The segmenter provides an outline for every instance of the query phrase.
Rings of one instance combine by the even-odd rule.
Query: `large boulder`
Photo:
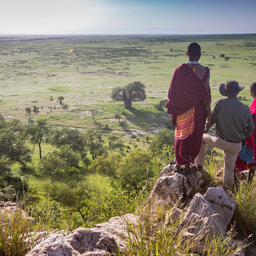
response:
[[[163,208],[167,208],[172,205],[178,202],[188,200],[186,199],[192,198],[195,193],[199,191],[202,186],[204,182],[203,179],[203,175],[200,171],[196,170],[192,171],[186,175],[181,173],[176,172],[174,165],[169,165],[164,168],[160,174],[158,179],[149,197],[148,202],[143,211],[142,214],[145,215],[145,213],[152,215],[156,212],[159,207]]]
[[[191,202],[187,211],[180,225],[180,228],[185,228],[191,234],[196,235],[198,240],[204,240],[207,236],[212,237],[216,237],[220,236],[224,237],[228,226],[233,216],[236,207],[236,203],[232,200],[231,200],[223,189],[218,187],[213,187],[208,189],[204,196],[198,193],[194,197]]]
[[[122,251],[126,251],[126,244],[125,240],[128,236],[127,231],[127,225],[136,225],[138,217],[132,214],[127,214],[121,217],[115,217],[110,219],[109,222],[103,223],[97,225],[93,228],[79,228],[75,230],[70,234],[66,236],[63,234],[54,234],[45,239],[30,251],[27,256],[90,256],[106,256],[115,253],[119,250]]]

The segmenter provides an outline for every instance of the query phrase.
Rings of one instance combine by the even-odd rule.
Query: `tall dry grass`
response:
[[[182,256],[190,255],[197,256],[195,255],[214,256],[228,256],[235,255],[246,246],[241,243],[232,243],[234,232],[229,232],[225,238],[221,237],[207,237],[203,240],[199,240],[197,237],[192,235],[187,232],[188,227],[181,228],[180,224],[182,219],[182,215],[180,218],[169,218],[175,210],[175,205],[167,213],[164,211],[158,211],[157,222],[152,220],[152,215],[148,214],[144,215],[135,226],[131,224],[127,223],[127,230],[128,234],[127,243],[127,252],[116,254],[120,256],[126,255],[133,256]]]
[[[40,230],[41,226],[38,224],[33,223],[33,220],[28,219],[24,217],[21,211],[17,210],[14,214],[0,212],[0,256],[25,256],[29,250],[33,248],[36,238],[36,232]]]

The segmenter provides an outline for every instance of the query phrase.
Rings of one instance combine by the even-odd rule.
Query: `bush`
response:
[[[54,200],[58,202],[64,207],[68,208],[71,213],[75,213],[80,215],[80,221],[77,223],[82,223],[88,227],[93,225],[98,220],[101,213],[101,200],[100,193],[98,189],[85,182],[75,183],[75,186],[71,187],[70,185],[64,184],[59,185],[52,188],[50,195]]]
[[[160,154],[164,147],[165,146],[173,146],[174,144],[174,132],[166,128],[162,129],[156,134],[152,140],[152,141],[149,148],[154,155]]]
[[[159,110],[160,111],[164,111],[165,105],[167,101],[168,100],[161,100],[159,103],[154,105],[155,109]]]
[[[54,201],[52,201],[47,197],[35,206],[36,205],[34,205],[27,207],[27,210],[34,219],[36,223],[40,223],[46,227],[50,229],[54,229],[67,228],[64,224],[64,210],[61,209],[60,204]]]
[[[147,191],[152,188],[152,185],[154,174],[151,161],[152,157],[151,153],[134,150],[127,155],[120,164],[119,173],[120,176],[118,180],[119,183],[126,193],[133,195],[137,195],[142,189]]]
[[[100,174],[106,175],[114,177],[116,176],[116,172],[119,165],[121,159],[120,155],[115,153],[112,153],[108,155],[102,155],[97,157],[93,160],[91,165],[89,167],[89,171],[94,171]]]

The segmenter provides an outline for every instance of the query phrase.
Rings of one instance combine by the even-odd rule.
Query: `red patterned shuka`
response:
[[[245,143],[247,147],[253,151],[254,153],[253,159],[250,160],[255,161],[256,161],[256,128],[249,138],[246,138],[246,139]],[[243,171],[249,169],[254,166],[256,166],[256,163],[252,163],[246,162],[240,159],[238,155],[236,162],[235,171],[235,173]],[[256,126],[256,99],[255,97],[251,104],[250,109],[254,123],[255,128]]]
[[[168,102],[166,103],[167,111],[172,117],[172,123],[176,126],[175,137],[175,152],[176,162],[180,165],[188,164],[194,161],[199,152],[202,140],[203,132],[207,115],[207,107],[209,106],[211,98],[210,93],[210,89],[207,90],[206,86],[204,85],[207,79],[209,79],[209,70],[207,67],[203,79],[200,79],[187,64],[183,64],[175,70],[170,86],[168,94]]]

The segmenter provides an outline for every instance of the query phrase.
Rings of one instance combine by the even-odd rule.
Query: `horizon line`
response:
[[[59,37],[66,36],[209,36],[228,35],[256,35],[256,32],[246,32],[244,33],[211,33],[207,34],[203,33],[182,33],[178,34],[176,33],[174,34],[170,33],[58,33],[54,34],[52,33],[46,34],[48,33],[36,34],[29,34],[31,33],[25,34],[0,34],[0,37],[11,37],[30,36],[61,36]]]

